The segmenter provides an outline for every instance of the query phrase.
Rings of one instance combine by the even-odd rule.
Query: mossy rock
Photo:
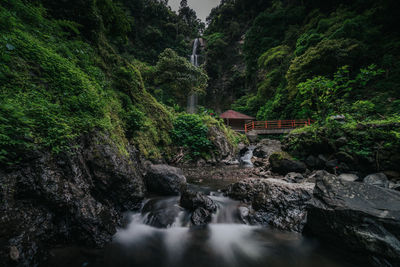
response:
[[[291,172],[304,173],[306,170],[306,165],[302,162],[296,160],[287,153],[285,152],[275,152],[270,156],[269,160],[271,167],[272,172],[278,173],[282,175],[286,175],[286,174]]]

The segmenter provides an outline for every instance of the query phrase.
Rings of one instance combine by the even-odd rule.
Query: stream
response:
[[[222,187],[225,181],[227,186],[232,181],[221,180],[217,183],[213,180],[189,178],[189,188],[196,191],[200,191],[210,196],[218,205],[218,211],[214,215],[210,224],[203,227],[191,227],[189,213],[179,206],[179,197],[154,197],[144,201],[141,212],[128,215],[130,221],[125,229],[119,229],[114,238],[114,242],[106,252],[104,261],[101,266],[178,267],[221,267],[244,266],[252,267],[273,266],[342,266],[346,265],[319,249],[316,243],[305,239],[300,234],[277,231],[264,227],[247,225],[240,218],[240,203],[224,196],[216,186]]]
[[[143,201],[140,212],[126,214],[126,227],[119,229],[115,235],[112,244],[105,249],[94,252],[75,248],[63,253],[68,254],[68,260],[61,256],[57,256],[58,262],[64,262],[60,266],[66,266],[143,267],[232,267],[239,266],[248,267],[323,266],[333,267],[344,266],[351,266],[344,262],[339,256],[321,249],[316,242],[307,239],[297,233],[277,231],[267,227],[247,225],[240,217],[241,203],[224,196],[220,190],[235,181],[227,178],[212,179],[204,176],[208,171],[204,169],[195,177],[188,176],[189,188],[194,191],[200,191],[206,194],[217,203],[218,209],[214,215],[210,224],[206,226],[191,226],[190,214],[179,206],[179,197],[164,197],[154,196]],[[238,167],[232,167],[227,170],[233,173],[241,171]],[[217,168],[213,168],[214,173],[222,172]],[[190,170],[185,172],[191,174]]]

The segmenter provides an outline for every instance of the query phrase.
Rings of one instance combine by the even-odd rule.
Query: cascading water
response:
[[[200,191],[206,194],[217,204],[218,210],[213,216],[210,224],[206,226],[192,226],[189,212],[179,206],[179,197],[156,197],[144,201],[141,212],[129,215],[130,223],[124,228],[117,231],[112,245],[105,251],[104,258],[99,266],[174,267],[233,267],[246,266],[250,267],[299,266],[328,266],[335,267],[344,265],[337,264],[315,252],[315,244],[305,240],[300,234],[275,231],[265,227],[248,225],[242,218],[243,209],[248,210],[239,202],[226,197],[220,192],[203,184],[199,185],[189,184],[190,189]]]
[[[253,152],[255,148],[255,146],[252,146],[252,145],[248,147],[247,150],[244,155],[240,157],[240,165],[244,167],[249,167],[249,168],[253,167],[253,164],[251,160],[253,156]]]
[[[191,93],[188,97],[187,112],[190,113],[195,113],[198,99],[198,97],[196,93]],[[199,45],[200,41],[199,38],[196,38],[193,43],[193,49],[191,57],[191,64],[192,64],[197,67],[199,66],[198,60],[199,56],[198,56],[197,52]]]

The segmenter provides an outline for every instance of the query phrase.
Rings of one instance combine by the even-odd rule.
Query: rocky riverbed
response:
[[[362,176],[358,173],[341,173],[333,169],[311,170],[308,164],[299,161],[283,151],[279,141],[264,140],[249,147],[242,147],[238,157],[212,166],[178,168],[162,164],[152,164],[141,160],[132,147],[129,156],[121,154],[106,136],[93,135],[81,140],[81,148],[74,152],[75,156],[65,155],[52,156],[46,152],[31,156],[31,161],[20,168],[0,173],[2,206],[0,216],[1,259],[5,266],[37,266],[47,262],[50,267],[61,261],[75,263],[68,266],[110,266],[102,256],[103,251],[118,240],[130,240],[149,231],[150,236],[170,235],[162,229],[177,227],[184,232],[195,227],[215,230],[198,232],[190,239],[213,235],[216,229],[223,232],[232,229],[225,224],[246,225],[253,228],[246,235],[253,235],[255,229],[263,229],[263,235],[272,230],[301,239],[314,240],[350,260],[339,264],[387,266],[400,266],[400,193],[397,179],[382,172]],[[236,255],[244,263],[258,265],[241,256],[242,251],[231,250],[222,254]],[[204,260],[211,259],[216,266],[223,264],[203,250]],[[285,262],[284,266],[290,266],[290,262],[275,256],[273,262]],[[262,242],[282,242],[277,239],[263,241],[254,247],[266,245]],[[303,260],[306,267],[315,263],[307,258]],[[233,230],[228,234],[234,236],[242,231]],[[146,260],[142,259],[138,266],[146,266]],[[142,251],[138,242],[135,253]],[[210,242],[225,240],[222,236]],[[265,264],[273,258],[262,258]],[[237,242],[242,242],[242,237],[237,236]],[[129,266],[132,260],[123,263]],[[247,158],[245,165],[241,157]],[[70,258],[76,254],[76,261]],[[167,244],[175,247],[175,242]],[[187,251],[193,251],[191,246]]]

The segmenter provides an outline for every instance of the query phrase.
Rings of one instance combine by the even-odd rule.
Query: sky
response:
[[[206,19],[206,18],[210,13],[211,9],[217,6],[220,2],[220,0],[188,0],[188,4],[196,13],[198,18],[200,18],[204,23]],[[179,9],[180,1],[182,0],[169,0],[169,5],[171,6],[172,10],[176,11]]]

